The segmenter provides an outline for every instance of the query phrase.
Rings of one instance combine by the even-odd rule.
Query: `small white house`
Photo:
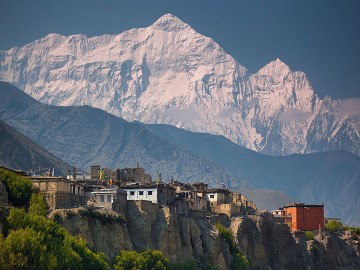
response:
[[[158,184],[156,183],[138,183],[125,186],[121,188],[127,192],[127,200],[142,200],[151,201],[152,203],[156,203],[167,206],[174,201],[176,195],[175,192],[175,188],[170,186],[163,183]]]

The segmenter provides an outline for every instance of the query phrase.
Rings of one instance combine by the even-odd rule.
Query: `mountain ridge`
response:
[[[54,170],[55,175],[66,175],[67,171],[71,169],[71,166],[58,158],[51,153],[40,146],[1,120],[0,121],[0,164],[6,167],[25,171],[36,170],[40,167],[42,169],[49,168],[49,170]]]

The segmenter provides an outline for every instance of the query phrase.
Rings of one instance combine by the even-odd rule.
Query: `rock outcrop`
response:
[[[62,225],[73,235],[82,235],[87,241],[91,249],[104,252],[111,259],[122,249],[142,251],[148,249],[156,249],[161,251],[173,262],[183,262],[189,259],[194,259],[200,268],[205,269],[210,264],[220,269],[231,269],[233,259],[226,241],[222,239],[211,218],[192,215],[188,216],[174,212],[171,208],[164,207],[145,201],[130,201],[125,219],[110,219],[106,221],[100,216],[108,213],[98,212],[98,215],[80,214],[85,209],[63,210],[56,210],[62,217]],[[264,213],[257,216],[249,217],[237,217],[230,220],[221,220],[224,224],[228,225],[234,235],[236,243],[241,253],[246,256],[250,264],[250,269],[268,270],[273,269],[289,269],[296,270],[307,269],[311,270],[360,269],[360,260],[359,237],[348,238],[333,234],[328,234],[316,237],[310,241],[306,241],[304,233],[292,235],[286,225],[275,223],[270,213]]]
[[[61,224],[73,235],[82,235],[86,240],[91,249],[104,252],[109,258],[113,258],[121,249],[143,251],[147,249],[154,249],[162,251],[171,261],[178,262],[183,262],[193,258],[199,266],[204,266],[209,262],[215,265],[220,269],[229,269],[232,261],[232,257],[225,241],[219,236],[218,232],[206,219],[189,217],[176,213],[171,209],[157,205],[147,201],[129,201],[126,216],[126,222],[119,222],[111,221],[104,223],[100,219],[90,215],[81,215],[82,209],[66,210],[58,210],[51,214],[58,213],[62,218]]]
[[[231,225],[232,232],[236,237],[237,244],[241,252],[248,258],[252,269],[309,269],[313,270],[317,269],[321,270],[344,269],[360,269],[360,252],[358,239],[344,239],[335,234],[328,234],[315,237],[315,240],[307,241],[304,233],[299,233],[294,238],[285,224],[278,224],[273,221],[273,216],[269,213],[265,213],[260,215],[253,220],[249,218],[236,218],[232,220]]]

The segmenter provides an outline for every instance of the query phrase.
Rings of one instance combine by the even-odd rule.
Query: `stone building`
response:
[[[127,192],[124,190],[116,188],[106,188],[108,189],[103,189],[95,190],[91,192],[93,200],[93,205],[91,206],[111,209],[121,214],[125,214],[126,213],[127,203]]]
[[[120,188],[127,191],[127,200],[144,200],[163,205],[168,207],[175,199],[176,195],[175,188],[169,185],[162,183],[137,183],[124,186]]]
[[[226,203],[215,205],[212,206],[212,210],[217,213],[220,213],[225,214],[230,218],[234,216],[242,214],[242,210],[241,205],[237,204],[233,202],[229,202],[231,203]]]
[[[45,201],[50,209],[69,208],[81,205],[85,205],[84,186],[77,182],[71,181],[63,177],[36,176],[32,176],[28,178],[30,178],[32,182],[33,188],[37,188],[44,196]]]
[[[100,178],[100,165],[93,165],[90,167],[91,173],[90,171],[91,175],[91,180],[99,180]]]
[[[211,208],[213,205],[226,204],[230,203],[232,202],[231,193],[232,192],[227,189],[218,188],[212,189],[205,190],[202,192],[204,197],[209,201]]]
[[[144,169],[141,167],[138,167],[134,168],[130,168],[118,169],[112,172],[110,176],[112,179],[125,183],[151,183],[152,181],[151,177],[149,174],[145,173]]]

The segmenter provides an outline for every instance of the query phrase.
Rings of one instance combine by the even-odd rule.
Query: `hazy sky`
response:
[[[148,26],[165,13],[172,13],[190,25],[198,32],[212,38],[252,73],[271,61],[279,58],[290,66],[291,70],[300,70],[306,73],[320,98],[329,95],[335,98],[360,97],[360,0],[354,0],[303,0],[299,1],[281,0],[216,0],[132,0],[128,1],[84,0],[0,0],[0,50],[7,50],[12,47],[23,45],[51,33],[59,33],[65,35],[81,33],[91,36],[102,34],[116,34],[128,29]]]

